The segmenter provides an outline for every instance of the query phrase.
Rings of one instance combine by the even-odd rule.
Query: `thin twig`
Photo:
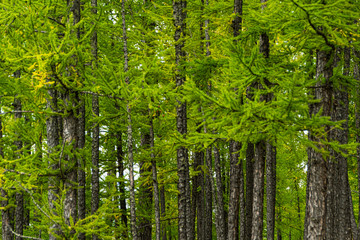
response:
[[[20,182],[16,181],[21,188],[29,194],[35,205],[47,218],[55,224],[58,225],[57,222],[56,222],[41,208],[35,200],[31,192],[26,188],[22,186]]]
[[[119,97],[108,95],[97,93],[89,91],[81,91],[81,93],[95,95],[93,96],[98,96],[110,98],[121,100],[125,100],[124,99]]]
[[[12,233],[13,234],[16,236],[23,238],[29,239],[40,240],[44,240],[44,239],[33,237],[21,235],[22,234],[17,233],[14,231],[13,230],[7,222],[5,223],[7,227]]]

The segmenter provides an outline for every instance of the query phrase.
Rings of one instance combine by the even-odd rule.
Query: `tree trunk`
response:
[[[253,201],[253,210],[252,227],[252,231],[251,235],[253,240],[263,240],[263,212],[264,190],[264,183],[265,153],[266,149],[265,148],[266,141],[262,140],[255,144],[255,155],[254,174],[254,178]]]
[[[178,183],[178,210],[179,214],[178,221],[178,239],[181,240],[191,239],[190,232],[191,234],[190,219],[190,202],[189,171],[188,155],[186,147],[181,146],[177,149],[177,153]],[[183,71],[184,67],[182,63],[185,59],[186,54],[184,49],[184,40],[186,24],[185,25],[186,14],[185,10],[186,6],[186,0],[177,0],[173,2],[173,13],[175,32],[174,38],[175,42],[175,49],[176,65],[177,67],[175,77],[177,87],[183,85],[185,78],[185,74]],[[187,117],[186,102],[182,102],[178,101],[177,112],[177,131],[183,136],[185,136],[187,132]]]
[[[128,123],[127,129],[128,141],[127,145],[128,145],[129,172],[130,192],[130,222],[132,235],[134,240],[137,240],[139,235],[138,234],[136,222],[135,193],[134,169],[133,146],[132,122],[130,106],[128,102],[126,107],[127,111]],[[125,13],[125,6],[126,0],[122,0],[122,11],[121,9],[122,16],[122,20],[123,40],[124,44],[123,48],[124,52],[124,70],[125,76],[128,71],[128,54],[127,37],[127,33]],[[129,78],[127,75],[125,79],[126,84],[129,84]]]
[[[24,196],[22,192],[16,192],[15,196],[16,200],[15,219],[15,232],[18,234],[23,235],[24,223]],[[13,105],[14,107],[14,111],[18,111],[14,114],[15,116],[15,121],[19,121],[22,117],[22,105],[21,100],[15,97]],[[21,150],[23,146],[23,144],[20,138],[20,133],[17,133],[17,138],[14,143],[16,147],[17,151],[16,152],[17,158],[21,158]],[[14,73],[14,77],[16,78],[20,78],[20,72],[19,70]],[[15,240],[21,240],[21,237],[17,236],[15,236]]]
[[[219,223],[219,227],[217,230],[217,238],[220,239],[227,239],[226,224],[225,216],[224,193],[223,184],[222,180],[221,167],[220,152],[218,147],[214,145],[214,162],[216,177],[216,187],[217,197],[218,211],[216,215],[217,220]]]
[[[166,215],[165,206],[165,189],[163,184],[162,187],[160,189],[160,194],[161,210],[161,215],[162,219],[164,219]],[[162,240],[167,240],[166,227],[165,221],[164,221],[161,228],[161,236]]]
[[[308,214],[305,220],[308,224],[307,229],[307,235],[304,239],[314,240],[317,239],[325,239],[326,229],[326,200],[327,178],[327,167],[326,165],[327,159],[324,158],[320,152],[310,148],[308,151],[309,161],[308,198]],[[323,116],[330,116],[331,106],[331,84],[330,79],[333,73],[333,66],[330,61],[334,52],[331,51],[318,51],[317,55],[316,78],[318,81],[314,90],[314,99],[320,100],[320,103],[314,103],[309,105],[310,115],[314,117],[318,113],[320,109],[323,109]],[[322,138],[310,132],[309,135],[309,140],[313,141],[320,149],[325,147],[320,142]],[[329,128],[327,125],[324,130],[328,132]]]
[[[96,120],[92,127],[92,150],[91,154],[92,160],[92,174],[91,183],[92,187],[91,198],[91,214],[95,214],[99,208],[99,204],[100,198],[99,193],[100,189],[99,174],[99,143],[100,139],[99,124]],[[91,50],[93,58],[93,69],[97,68],[98,53],[97,38],[97,30],[95,29],[91,37]],[[98,96],[94,95],[92,98],[92,110],[94,119],[99,117],[99,101]],[[92,13],[96,16],[97,14],[97,0],[91,0]],[[97,234],[92,234],[92,240],[98,240],[99,238]]]
[[[86,191],[85,186],[86,182],[85,169],[85,159],[84,154],[80,154],[78,158],[78,181],[79,185],[78,190],[78,214],[79,220],[85,219],[86,215],[86,198],[85,193]],[[78,99],[79,106],[78,115],[78,123],[77,127],[78,141],[77,146],[80,151],[83,151],[85,146],[85,96],[81,95],[80,95]],[[79,235],[78,239],[81,240],[85,240],[85,233],[81,232]]]
[[[246,209],[245,218],[246,218],[245,223],[245,240],[251,240],[252,221],[253,211],[253,200],[254,178],[254,158],[255,160],[254,146],[252,143],[248,143],[247,149],[246,152],[246,194],[245,211]]]
[[[267,239],[269,240],[273,240],[275,236],[275,210],[276,188],[276,149],[270,142],[266,142],[266,185],[267,207],[267,214],[266,218],[267,222]]]
[[[232,140],[230,142],[230,178],[229,201],[229,205],[228,228],[228,240],[239,240],[239,213],[240,201],[241,201],[240,197],[244,195],[240,185],[241,181],[242,167],[242,160],[239,161],[239,153],[237,153],[240,149],[240,143]]]
[[[9,209],[5,208],[8,206],[8,199],[9,197],[6,191],[2,188],[1,189],[1,196],[3,199],[1,202],[1,207],[4,209],[1,211],[2,215],[2,239],[5,240],[12,240],[13,238],[13,236],[11,232],[8,227],[10,226],[10,214]],[[0,141],[2,141],[3,134],[2,129],[3,129],[2,122],[2,115],[0,115]],[[3,160],[4,157],[3,146],[1,143],[0,148],[0,156]],[[1,110],[0,108],[0,112],[1,114]]]
[[[58,122],[59,118],[54,115],[52,115],[47,118],[46,122],[47,138],[47,143],[50,155],[51,154],[57,151],[57,147],[60,143],[59,136],[59,124],[62,124]],[[59,184],[59,179],[56,177],[49,177],[49,183],[48,198],[50,210],[54,215],[56,211],[56,206],[55,204],[58,200],[59,188],[58,190]],[[58,108],[57,100],[58,98],[58,93],[55,89],[55,83],[48,92],[49,96],[47,100],[47,110],[53,112],[57,112]],[[55,234],[60,236],[60,230],[58,225],[52,223],[50,227],[50,231],[49,240],[56,240]],[[53,171],[57,171],[59,168],[58,159],[49,158],[51,162],[49,162],[50,168]]]
[[[349,190],[348,181],[347,158],[340,153],[335,151],[331,151],[331,158],[333,159],[337,169],[338,176],[336,177],[337,181],[334,185],[336,193],[336,204],[335,206],[337,214],[335,216],[338,220],[334,226],[337,230],[337,234],[331,237],[335,240],[338,235],[338,239],[352,239],[351,230],[350,213]],[[333,92],[332,121],[345,121],[342,125],[342,129],[335,129],[330,132],[332,139],[339,142],[339,144],[344,145],[348,143],[348,121],[349,109],[348,111],[349,104],[347,88],[345,84],[340,83],[340,86]],[[348,77],[350,68],[350,49],[346,47],[344,49],[344,70],[343,75]]]
[[[116,142],[117,156],[118,168],[120,183],[119,182],[120,202],[120,209],[121,221],[125,230],[122,233],[122,238],[124,239],[128,239],[127,226],[128,226],[126,205],[125,191],[124,176],[124,167],[123,158],[124,154],[122,148],[122,133],[118,131],[117,136],[117,144]]]
[[[140,240],[144,240],[151,239],[152,231],[151,217],[152,215],[152,200],[153,194],[150,182],[145,180],[151,172],[152,167],[143,159],[140,162],[140,179],[141,184],[139,188],[139,202],[141,202],[141,205],[137,207],[138,211],[139,220],[138,221],[138,232]],[[142,133],[141,146],[144,152],[149,152],[150,148],[150,143],[151,141],[149,132],[146,131],[145,133]]]

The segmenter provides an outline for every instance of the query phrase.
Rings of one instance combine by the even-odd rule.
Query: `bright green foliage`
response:
[[[359,51],[359,34],[360,4],[355,1],[328,1],[324,4],[308,0],[268,1],[264,10],[259,1],[244,1],[242,32],[235,40],[232,36],[233,1],[209,1],[209,5],[202,6],[202,0],[190,0],[187,5],[187,30],[185,49],[187,53],[185,66],[187,79],[182,89],[177,88],[174,79],[175,69],[174,32],[171,1],[149,1],[146,5],[141,1],[128,1],[126,12],[128,29],[129,73],[124,74],[121,14],[121,1],[98,0],[98,14],[96,20],[92,14],[90,1],[83,1],[80,22],[74,26],[70,7],[65,0],[1,0],[0,5],[0,100],[3,137],[0,141],[4,154],[0,159],[0,187],[9,193],[9,208],[14,206],[14,194],[19,191],[25,192],[30,213],[30,225],[25,228],[24,235],[38,237],[41,230],[41,239],[48,239],[50,223],[55,222],[60,225],[64,239],[77,239],[78,232],[85,232],[88,237],[95,232],[102,239],[118,239],[127,227],[121,223],[119,182],[125,183],[126,196],[128,200],[128,171],[122,180],[117,171],[115,139],[118,132],[123,133],[124,166],[127,170],[126,127],[126,103],[131,107],[133,125],[136,166],[141,160],[151,165],[150,152],[140,148],[140,133],[149,128],[149,118],[153,118],[155,135],[155,158],[158,168],[158,183],[165,188],[166,215],[162,219],[168,236],[177,237],[177,199],[176,150],[178,146],[187,146],[192,164],[195,150],[204,150],[216,142],[220,146],[227,204],[228,197],[229,150],[226,141],[254,142],[264,139],[276,141],[277,153],[277,174],[276,227],[284,237],[289,234],[297,239],[302,238],[305,211],[307,148],[316,146],[308,140],[308,131],[324,136],[324,123],[335,128],[341,126],[320,115],[309,116],[308,104],[313,102],[311,94],[315,83],[316,61],[315,54],[317,50],[348,47]],[[60,190],[55,214],[50,211],[47,197],[49,176],[61,176],[61,170],[51,171],[48,164],[59,161],[64,153],[85,157],[87,209],[91,209],[91,130],[93,122],[99,122],[101,131],[100,180],[100,208],[97,213],[67,226],[63,216],[64,187],[60,181]],[[69,90],[86,93],[86,147],[82,150],[71,151],[75,146],[58,146],[56,151],[50,154],[47,144],[46,119],[51,115],[63,116],[68,113],[62,99],[58,98],[59,112],[49,112],[46,108],[49,87],[62,92]],[[350,100],[349,128],[349,145],[342,146],[334,142],[322,142],[338,151],[348,150],[349,179],[353,195],[355,215],[358,216],[357,158],[356,153],[355,104],[359,97],[354,76],[344,77],[341,60],[334,72],[332,79],[335,88],[342,82],[348,82]],[[176,130],[176,107],[180,99],[188,102],[188,133],[184,139]],[[95,28],[98,33],[99,56],[97,69],[93,70],[90,43],[90,37]],[[266,60],[259,51],[259,34],[266,31],[270,39],[270,57]],[[209,18],[210,46],[211,56],[205,56],[206,43],[199,24]],[[14,97],[21,99],[25,118],[15,121],[12,113]],[[100,116],[95,120],[91,111],[91,94],[100,95]],[[19,152],[13,143],[17,138],[24,142],[24,148]],[[199,123],[209,129],[208,134],[195,132]],[[267,93],[274,94],[272,102],[262,101],[261,96]],[[248,89],[258,82],[262,83],[263,89]],[[352,56],[351,73],[359,59]],[[21,78],[13,78],[16,70],[21,72]],[[150,172],[149,177],[141,180],[152,184]],[[245,146],[239,156],[245,160]],[[125,84],[125,76],[130,77],[130,85]],[[80,33],[80,40],[74,36],[78,29]],[[143,199],[137,199],[139,209]],[[192,170],[191,177],[199,173]],[[142,183],[137,180],[136,188]]]

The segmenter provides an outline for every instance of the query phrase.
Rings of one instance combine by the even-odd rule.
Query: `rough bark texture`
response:
[[[252,228],[251,239],[256,240],[263,240],[263,212],[264,190],[264,180],[265,156],[266,152],[265,145],[267,143],[263,140],[255,144],[255,152],[254,173],[254,177],[253,200],[253,209]]]
[[[15,232],[21,235],[23,235],[24,223],[24,196],[22,192],[16,192],[15,196],[16,200],[15,216]],[[22,104],[20,99],[16,97],[15,96],[13,105],[14,107],[14,111],[18,111],[18,112],[14,114],[15,118],[15,121],[19,121],[22,117],[22,113],[21,112],[22,108]],[[14,143],[16,147],[17,151],[16,152],[16,158],[20,158],[22,153],[21,150],[23,146],[23,141],[22,143],[20,135],[21,134],[17,133],[17,138]],[[20,72],[19,70],[14,73],[14,77],[19,78],[20,78]],[[15,240],[20,240],[21,238],[22,237],[16,236],[15,235]]]
[[[85,159],[84,154],[80,154],[77,161],[78,161],[78,181],[79,185],[77,195],[78,193],[78,214],[79,220],[84,219],[86,216],[86,206],[85,185],[86,181],[85,170]],[[82,152],[85,146],[85,101],[84,96],[80,95],[80,97],[78,100],[79,105],[78,116],[77,132],[78,138],[77,148]],[[78,239],[81,240],[85,240],[85,233],[79,233],[79,235]]]
[[[207,168],[205,179],[205,213],[204,220],[205,218],[204,227],[204,239],[209,240],[207,239],[211,240],[212,238],[212,223],[213,225],[212,218],[212,205],[213,207],[212,200],[212,194],[213,196],[211,182],[212,175],[211,177],[212,171],[212,154],[211,147],[206,148],[206,170]]]
[[[128,140],[127,144],[128,148],[129,170],[130,194],[130,222],[132,235],[134,240],[138,240],[138,234],[136,222],[135,194],[134,168],[133,145],[132,122],[131,114],[131,110],[128,102],[126,107],[128,120],[127,130]],[[124,44],[123,48],[124,54],[124,73],[127,74],[128,70],[128,58],[127,35],[126,21],[125,12],[125,6],[126,0],[122,1],[122,11],[121,9],[122,20],[123,40]],[[126,75],[125,80],[126,84],[129,84],[129,77]]]
[[[239,153],[237,153],[240,149],[240,145],[238,142],[231,140],[230,143],[230,177],[229,204],[228,227],[228,240],[239,240],[239,218],[240,196],[244,195],[240,185],[241,181],[242,167],[242,159],[239,164]]]
[[[266,218],[267,222],[267,239],[269,240],[273,240],[275,236],[275,210],[276,188],[276,149],[270,142],[266,142],[266,186],[267,208],[267,214]]]
[[[190,199],[189,174],[189,166],[187,149],[182,146],[177,149],[177,164],[179,181],[178,179],[178,209],[179,213],[178,224],[178,239],[181,240],[190,239],[191,230],[190,223]],[[177,0],[173,2],[173,14],[175,30],[174,41],[175,39],[175,53],[177,70],[176,71],[175,78],[177,87],[180,87],[185,82],[185,74],[183,71],[183,65],[182,63],[185,59],[184,41],[180,40],[185,36],[186,23],[185,25],[186,14],[185,10],[186,6],[186,1],[181,0]],[[186,102],[180,102],[179,100],[177,108],[177,129],[180,134],[184,136],[187,132],[187,117]]]
[[[150,148],[151,152],[152,168],[153,191],[154,202],[155,220],[155,224],[156,228],[155,232],[156,240],[160,240],[161,234],[160,209],[159,192],[159,188],[157,176],[157,166],[154,151],[154,134],[153,121],[151,117],[150,111],[149,109],[150,123]]]
[[[62,124],[58,122],[59,118],[53,115],[48,117],[46,121],[47,141],[48,148],[50,154],[56,151],[56,148],[59,144],[59,124]],[[49,177],[49,181],[48,200],[50,209],[54,215],[56,208],[54,203],[58,200],[57,196],[59,192],[58,186],[60,180],[55,177]],[[49,96],[47,100],[47,107],[48,111],[56,112],[58,109],[57,104],[57,100],[58,96],[56,89],[49,89],[48,92]],[[49,166],[52,171],[55,171],[59,169],[58,159],[50,159]],[[55,224],[50,225],[50,232],[59,235],[59,227]],[[52,234],[50,234],[49,237],[50,240],[54,240],[57,238]]]
[[[164,219],[166,215],[165,206],[165,189],[163,184],[162,187],[160,189],[160,194],[161,210],[161,217]],[[166,228],[166,224],[165,221],[164,221],[161,228],[161,239],[163,240],[167,240]]]
[[[5,240],[12,240],[13,238],[13,236],[11,232],[8,227],[9,225],[10,227],[10,216],[9,209],[4,209],[1,211],[2,215],[2,239]],[[1,206],[2,208],[6,208],[8,205],[8,199],[9,197],[6,191],[2,188],[1,189],[1,196],[4,200],[1,201]],[[1,141],[3,136],[2,131],[3,127],[2,126],[2,116],[0,116],[0,139]],[[0,157],[3,158],[4,158],[3,146],[1,144],[0,149]],[[0,111],[1,113],[1,109]]]
[[[317,239],[325,239],[326,227],[326,201],[327,179],[327,174],[326,159],[323,158],[322,154],[312,148],[308,150],[309,163],[308,195],[308,213],[306,220],[308,224],[307,229],[307,234],[304,239],[314,240]],[[331,110],[331,84],[330,79],[333,73],[333,66],[330,61],[333,54],[332,51],[318,51],[317,55],[316,78],[318,81],[316,85],[318,88],[314,88],[314,99],[319,99],[320,103],[314,103],[309,106],[311,116],[314,117],[319,111],[321,107],[323,110],[323,116],[330,116]],[[321,137],[311,132],[309,134],[309,140],[313,141],[320,149],[325,147],[320,143]],[[325,131],[329,130],[326,125]]]
[[[339,152],[331,151],[331,158],[336,166],[337,172],[336,181],[334,185],[336,205],[335,206],[336,214],[335,218],[338,221],[334,224],[334,228],[337,229],[337,234],[326,239],[352,239],[350,215],[349,187],[347,165],[347,158]],[[349,106],[348,93],[346,83],[341,82],[338,88],[333,91],[333,100],[332,113],[331,117],[332,121],[344,121],[342,125],[342,129],[335,129],[330,132],[332,140],[338,141],[342,145],[348,143],[348,124]],[[350,65],[350,48],[344,48],[344,70],[343,75],[348,76],[349,75]]]
[[[214,164],[216,176],[216,187],[217,203],[218,211],[216,215],[217,220],[219,224],[219,226],[217,230],[217,238],[220,239],[227,239],[226,225],[224,199],[224,192],[222,175],[221,171],[221,167],[220,152],[218,147],[214,145]]]
[[[120,198],[120,209],[121,221],[123,225],[124,231],[123,233],[122,231],[122,238],[126,239],[128,238],[127,229],[128,222],[127,220],[126,199],[125,194],[124,173],[124,165],[123,158],[124,154],[122,148],[122,133],[118,131],[117,136],[117,141],[116,145],[117,153],[118,170],[120,181],[119,186]]]
[[[61,170],[61,174],[63,175],[64,186],[66,191],[66,194],[64,202],[64,213],[65,223],[70,226],[71,222],[75,222],[77,214],[76,209],[76,202],[77,198],[76,193],[77,171],[76,167],[77,163],[76,159],[73,154],[69,155],[67,153],[64,157],[64,163]],[[66,147],[70,148],[73,152],[76,145],[77,137],[76,129],[78,121],[76,117],[76,109],[75,96],[74,92],[70,91],[66,91],[63,100],[65,104],[67,112],[63,120],[63,136]]]
[[[254,177],[254,158],[255,160],[254,146],[252,143],[248,143],[248,144],[246,152],[246,189],[245,210],[246,210],[245,217],[246,221],[245,222],[245,240],[251,240],[252,219],[253,213],[253,199]]]
[[[140,180],[141,184],[139,188],[139,200],[141,203],[141,205],[137,207],[138,211],[138,229],[139,239],[144,240],[151,239],[152,231],[152,227],[151,220],[150,216],[152,216],[152,200],[153,195],[150,182],[145,180],[151,172],[152,167],[145,161],[148,159],[142,159],[140,163]],[[151,141],[149,132],[144,132],[146,133],[142,133],[141,144],[142,149],[147,153],[150,149],[150,141]]]

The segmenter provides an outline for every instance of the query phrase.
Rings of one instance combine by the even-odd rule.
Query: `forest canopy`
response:
[[[299,239],[360,239],[360,91],[360,3],[355,0],[261,0],[255,1],[229,0],[142,0],[0,0],[0,149],[1,231],[3,240],[38,239],[136,239],[222,240]]]

